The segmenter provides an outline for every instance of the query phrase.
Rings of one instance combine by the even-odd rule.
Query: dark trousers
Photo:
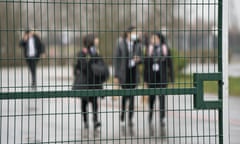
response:
[[[159,102],[160,100],[159,104],[160,104],[159,108],[160,112],[160,119],[161,123],[162,121],[165,117],[165,95],[159,95],[161,96],[157,96],[159,97]],[[149,116],[149,120],[150,124],[152,122],[153,110],[156,98],[156,95],[150,95],[149,98],[149,110],[150,108]],[[153,86],[149,85],[149,88],[156,88],[156,86]],[[167,86],[160,86],[157,88],[164,88]]]
[[[121,121],[124,121],[125,117],[126,107],[126,103],[128,99],[129,101],[129,114],[128,112],[129,116],[128,114],[129,121],[132,121],[133,116],[134,112],[134,96],[122,96],[122,101],[121,110],[122,108],[121,113],[121,114],[120,118],[121,116]],[[136,87],[135,84],[133,85],[122,85],[122,88],[125,89],[134,89]]]
[[[98,114],[97,116],[98,108],[97,97],[85,97],[87,98],[82,98],[81,103],[81,108],[83,116],[84,123],[86,124],[88,120],[88,111],[87,109],[89,101],[91,104],[92,102],[93,116],[93,120],[95,124],[98,120]]]
[[[162,122],[163,118],[165,118],[165,95],[161,95],[159,96],[160,104],[160,119]],[[149,117],[149,122],[153,121],[152,120],[153,113],[153,109],[156,97],[155,95],[150,95],[149,98],[149,106],[150,110]]]
[[[30,70],[32,77],[32,85],[36,85],[36,72],[37,60],[38,62],[37,58],[27,58],[26,60],[28,67]]]

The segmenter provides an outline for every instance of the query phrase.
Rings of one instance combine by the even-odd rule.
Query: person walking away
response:
[[[37,80],[36,79],[36,72],[37,64],[41,55],[43,54],[45,50],[45,46],[44,45],[41,41],[38,35],[32,31],[30,30],[26,30],[22,39],[20,42],[20,47],[21,47],[24,49],[24,53],[25,59],[32,76],[32,83],[31,85],[32,89],[36,89]]]

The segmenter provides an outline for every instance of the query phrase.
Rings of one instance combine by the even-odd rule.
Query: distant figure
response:
[[[141,60],[140,55],[141,57],[141,44],[139,41],[138,33],[136,31],[136,27],[132,26],[130,26],[126,31],[121,39],[120,38],[117,42],[116,50],[114,58],[114,71],[115,69],[114,82],[116,83],[120,83],[122,89],[135,89],[137,85],[139,76],[138,75],[138,70],[137,66],[140,64]],[[125,132],[124,128],[125,129],[124,125],[126,108],[126,103],[128,99],[129,101],[129,108],[128,123],[130,130],[130,134],[133,135],[132,126],[133,128],[133,123],[132,118],[133,120],[134,106],[134,98],[133,94],[128,96],[122,96],[121,112],[120,117],[121,123],[121,127],[124,134]]]
[[[144,80],[147,84],[149,88],[166,88],[168,84],[169,81],[174,82],[174,79],[173,64],[170,50],[167,45],[165,37],[160,33],[156,33],[152,35],[150,39],[150,43],[147,49],[146,56],[144,62]],[[166,135],[165,124],[165,95],[161,95],[159,96],[160,104],[160,125],[161,127],[160,132],[161,136],[165,136]],[[149,105],[150,111],[149,115],[150,135],[153,135],[154,133],[152,122],[153,110],[154,105],[156,97],[156,95],[150,95],[149,98]]]
[[[104,62],[103,58],[100,56],[97,48],[99,44],[99,39],[96,35],[92,34],[89,34],[84,37],[83,41],[84,47],[79,53],[77,58],[77,62],[74,67],[74,79],[73,90],[90,89],[103,89],[102,85],[109,77],[109,71],[108,67]],[[83,118],[84,124],[84,128],[86,131],[89,127],[88,120],[88,112],[87,107],[89,103],[92,103],[93,114],[94,130],[94,134],[98,134],[97,128],[101,126],[101,124],[98,120],[98,101],[97,103],[98,97],[96,96],[84,96],[82,97],[81,98],[81,107]],[[85,134],[89,134],[87,130]]]
[[[30,30],[26,30],[22,39],[20,42],[20,46],[24,48],[24,54],[26,61],[27,64],[31,72],[32,78],[32,85],[31,85],[33,89],[36,89],[36,69],[38,61],[41,55],[42,54],[43,54],[45,50],[45,46],[44,45],[41,41],[38,35],[32,31]]]

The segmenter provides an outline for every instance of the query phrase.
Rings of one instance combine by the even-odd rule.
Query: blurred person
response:
[[[88,34],[84,37],[83,42],[84,48],[80,51],[77,57],[77,61],[74,67],[74,79],[73,90],[86,89],[103,89],[102,84],[108,79],[109,75],[109,70],[103,59],[100,55],[98,51],[99,42],[99,38],[94,34]],[[84,125],[84,129],[89,129],[88,115],[88,111],[87,108],[89,103],[92,103],[93,114],[94,134],[97,134],[97,130],[101,125],[101,124],[98,120],[98,96],[85,96],[81,97],[81,109],[83,117]]]
[[[150,42],[149,33],[145,32],[142,32],[140,38],[140,40],[142,44],[142,55],[145,56],[146,56],[146,52]],[[143,95],[141,99],[142,104],[143,103],[147,103],[148,101],[148,95]],[[143,85],[143,89],[148,88],[147,83],[144,83]],[[142,71],[141,75],[144,75],[144,64],[142,67]]]
[[[117,44],[114,59],[114,70],[115,72],[114,77],[114,81],[115,83],[119,83],[122,89],[135,89],[137,85],[139,76],[137,67],[141,62],[141,57],[140,59],[141,53],[141,44],[139,41],[138,33],[136,31],[136,27],[134,26],[130,26],[125,32],[122,38],[120,38],[117,42]],[[133,128],[133,120],[132,122],[134,111],[134,98],[133,94],[128,96],[122,96],[121,110],[120,117],[122,132],[125,133],[124,126],[126,107],[126,102],[129,100],[128,124],[130,128],[130,134],[133,135],[132,126]]]
[[[147,49],[146,56],[144,60],[144,79],[145,83],[147,83],[148,88],[167,88],[168,83],[169,81],[174,82],[174,75],[173,66],[170,49],[168,48],[166,40],[162,33],[155,33],[151,36],[150,41],[150,43]],[[159,95],[160,105],[160,133],[161,137],[166,135],[165,120],[165,95]],[[156,97],[156,95],[150,95],[149,98],[149,106],[150,110],[149,115],[150,135],[154,135],[153,124],[152,125],[153,110]]]
[[[32,85],[31,85],[33,89],[36,89],[36,70],[38,61],[40,57],[44,52],[45,51],[45,47],[43,43],[41,41],[39,36],[34,32],[30,30],[26,30],[22,39],[21,41],[20,39],[20,47],[24,48],[24,54],[26,61],[27,64],[30,70],[32,77]]]

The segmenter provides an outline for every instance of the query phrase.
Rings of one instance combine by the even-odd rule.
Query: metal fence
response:
[[[223,95],[227,86],[226,75],[223,70],[227,60],[223,52],[226,40],[223,8],[227,2],[220,0],[120,0],[38,0],[34,1],[20,0],[4,1],[0,0],[0,87],[0,143],[116,143],[120,144],[125,143],[200,144],[222,144],[228,142],[227,129],[224,117],[226,113],[222,107],[227,107]],[[100,66],[94,69],[94,64]],[[106,66],[109,73],[107,78]]]

